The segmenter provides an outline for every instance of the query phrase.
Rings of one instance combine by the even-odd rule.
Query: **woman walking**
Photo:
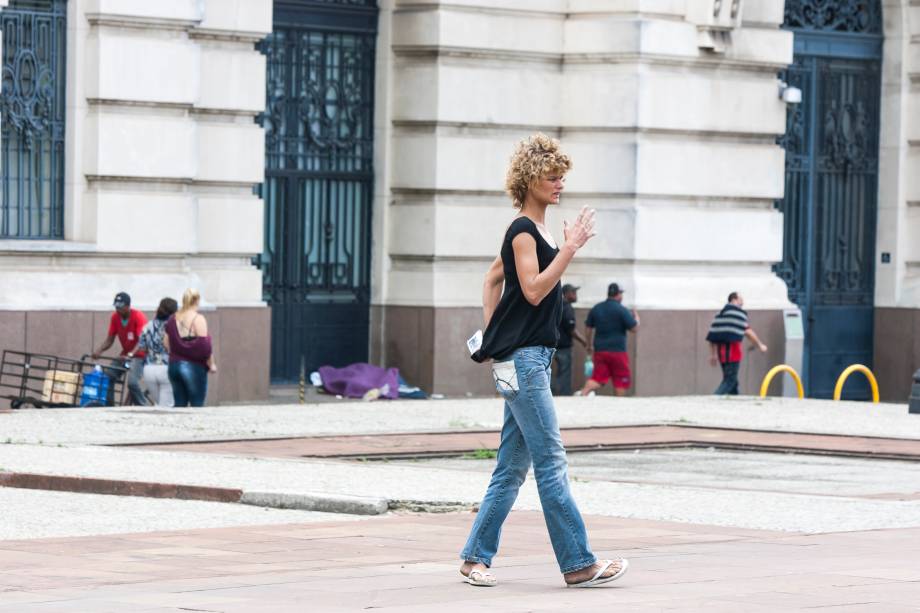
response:
[[[597,561],[588,544],[585,526],[569,489],[566,459],[550,390],[550,368],[556,344],[562,304],[560,279],[578,250],[594,235],[595,211],[583,207],[572,227],[565,223],[563,246],[559,248],[544,224],[547,207],[559,204],[565,174],[571,167],[571,159],[560,150],[558,141],[539,133],[517,144],[506,178],[506,188],[519,212],[506,231],[501,250],[486,275],[483,293],[483,305],[486,327],[480,349],[473,354],[474,361],[494,360],[492,371],[496,387],[504,399],[504,421],[496,466],[461,557],[464,561],[459,571],[472,586],[495,586],[498,580],[487,571],[498,548],[502,525],[514,503],[531,463],[552,545],[566,584],[570,587],[592,587],[621,577],[629,566],[625,559]]]
[[[207,376],[209,372],[216,374],[217,370],[212,353],[212,344],[205,317],[199,313],[200,295],[196,289],[187,289],[182,296],[182,307],[166,322],[166,346],[169,352],[168,376],[171,383],[176,407],[204,407],[208,385]]]
[[[145,362],[143,372],[144,381],[155,404],[159,406],[172,407],[174,403],[172,387],[168,377],[168,371],[169,353],[165,345],[165,327],[167,322],[177,309],[177,303],[174,299],[166,297],[160,301],[155,318],[147,323],[141,333],[139,341],[135,349],[128,353],[126,357],[133,358],[135,351],[144,352]]]

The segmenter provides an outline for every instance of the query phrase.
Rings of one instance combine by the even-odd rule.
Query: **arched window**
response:
[[[8,7],[0,11],[0,27],[2,31],[2,86],[0,90],[0,121],[2,125],[2,165],[0,169],[0,238],[37,239],[63,239],[63,211],[66,37],[66,0],[11,0]]]

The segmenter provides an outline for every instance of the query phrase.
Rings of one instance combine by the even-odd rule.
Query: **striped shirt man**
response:
[[[723,372],[723,381],[714,393],[718,395],[727,394],[739,394],[738,374],[743,355],[742,343],[745,337],[750,338],[763,353],[768,347],[762,343],[750,326],[747,313],[743,308],[743,298],[736,292],[732,292],[728,298],[728,302],[713,320],[706,338],[710,344],[712,365],[720,364]]]

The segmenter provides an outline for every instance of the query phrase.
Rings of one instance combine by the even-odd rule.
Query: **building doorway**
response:
[[[289,382],[298,379],[302,364],[307,373],[324,364],[339,366],[367,360],[369,339],[371,226],[373,171],[373,126],[375,51],[378,11],[375,0],[275,0],[272,34],[259,44],[267,57],[266,111],[258,118],[266,133],[266,174],[259,192],[265,203],[264,252],[256,259],[263,272],[263,296],[272,308],[271,377],[274,382]]]
[[[804,379],[808,395],[819,398],[831,398],[837,377],[845,367],[856,362],[872,367],[879,137],[879,113],[881,82],[882,25],[880,1],[860,0],[790,0],[786,2],[784,27],[794,33],[794,62],[780,78],[803,91],[803,102],[788,108],[786,134],[779,140],[786,150],[785,197],[777,206],[784,212],[784,257],[775,272],[787,283],[790,299],[802,308],[805,325]],[[869,390],[864,379],[852,377],[844,394],[849,398],[868,398]]]

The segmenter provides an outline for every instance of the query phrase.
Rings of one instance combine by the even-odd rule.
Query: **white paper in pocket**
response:
[[[519,391],[519,385],[514,360],[501,362],[494,362],[492,366],[492,374],[498,391],[503,392],[515,392]]]
[[[469,338],[467,342],[468,348],[471,355],[475,354],[481,347],[483,340],[483,335],[482,330],[477,330],[472,337]]]

